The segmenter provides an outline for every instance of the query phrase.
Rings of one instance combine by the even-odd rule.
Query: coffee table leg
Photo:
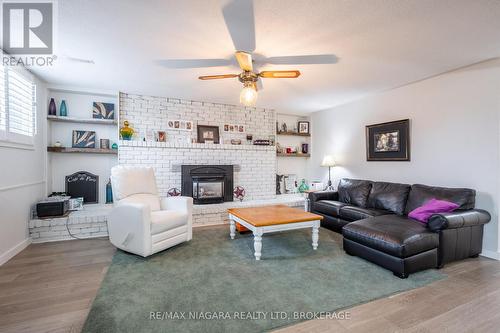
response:
[[[230,235],[231,239],[234,239],[235,237],[235,229],[236,229],[235,225],[235,221],[231,219],[230,220]]]
[[[261,256],[262,244],[262,232],[256,231],[253,232],[254,238],[254,247],[255,253],[254,253],[256,260],[260,260]]]
[[[315,224],[312,229],[312,244],[313,250],[316,250],[318,246],[319,234],[319,224]]]

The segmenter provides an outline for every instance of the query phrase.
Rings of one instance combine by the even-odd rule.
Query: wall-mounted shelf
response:
[[[277,156],[280,157],[310,157],[310,154],[291,154],[281,153],[277,153]]]
[[[290,132],[277,132],[277,135],[281,135],[294,136],[309,137],[311,136],[310,133],[306,133]]]
[[[75,118],[64,116],[57,116],[49,115],[48,114],[47,119],[51,121],[63,122],[74,123],[98,124],[111,125],[117,125],[117,120],[115,119],[96,119],[90,118],[86,119],[82,118]]]
[[[49,152],[60,153],[79,153],[90,154],[113,154],[117,155],[118,151],[117,149],[111,149],[89,148],[80,148],[58,147],[47,147],[47,151]]]

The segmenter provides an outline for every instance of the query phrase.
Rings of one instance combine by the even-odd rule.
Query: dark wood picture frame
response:
[[[298,121],[297,128],[298,133],[301,134],[310,134],[310,122],[308,121]],[[301,124],[306,124],[307,126],[307,131],[301,131]]]
[[[376,124],[366,126],[366,149],[367,161],[410,161],[410,120],[408,119]]]
[[[197,126],[197,142],[200,143],[205,143],[205,140],[211,140],[204,136],[204,133],[209,132],[213,132],[213,143],[215,144],[219,144],[220,139],[219,138],[219,128],[218,126],[198,125]]]

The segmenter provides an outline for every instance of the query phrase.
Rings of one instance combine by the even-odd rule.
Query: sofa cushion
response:
[[[340,212],[339,216],[343,219],[349,221],[355,221],[371,217],[378,216],[386,214],[391,214],[391,212],[387,211],[372,209],[353,206],[345,206],[340,208]]]
[[[407,184],[392,183],[386,182],[373,182],[367,202],[367,207],[376,209],[387,210],[399,215],[403,215],[405,208],[409,192],[410,192],[411,186]]]
[[[439,235],[429,230],[420,223],[403,216],[395,215],[383,215],[350,223],[344,226],[342,230],[343,236],[348,239],[377,250],[400,258],[404,258],[433,249],[437,248],[439,243]]]
[[[475,197],[476,191],[472,189],[462,188],[452,188],[436,187],[417,184],[411,186],[411,188],[406,206],[405,213],[407,214],[413,210],[423,205],[430,200],[433,199],[443,200],[455,203],[459,205],[459,210],[473,209],[475,205]]]
[[[149,206],[149,207],[151,211],[158,211],[161,209],[160,204],[160,197],[157,195],[150,194],[146,194],[142,193],[144,194],[135,194],[128,196],[118,202],[123,203],[132,203],[141,204]]]
[[[313,206],[313,211],[328,215],[333,217],[337,217],[339,216],[340,208],[347,205],[347,204],[338,201],[328,200],[321,200],[316,202],[315,202]]]
[[[366,204],[371,187],[372,182],[364,180],[346,179],[341,179],[338,188],[339,201],[344,202],[344,203],[361,207],[366,207]]]
[[[151,212],[151,234],[153,235],[176,228],[177,227],[187,224],[188,218],[187,213],[183,212],[174,211],[168,210],[161,211]]]

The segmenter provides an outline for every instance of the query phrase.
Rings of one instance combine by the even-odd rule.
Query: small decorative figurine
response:
[[[167,191],[167,195],[168,197],[179,196],[181,195],[181,191],[178,189],[174,187],[175,188],[171,188]]]
[[[245,196],[245,189],[241,186],[236,186],[234,189],[233,193],[235,198],[241,201],[243,201],[243,199]]]
[[[302,179],[302,181],[300,185],[298,190],[299,190],[300,193],[304,193],[305,191],[309,190],[309,186],[306,183],[305,179]]]
[[[135,131],[134,132],[133,128],[129,127],[129,123],[128,121],[124,121],[124,128],[123,126],[120,130],[120,134],[123,140],[131,140],[133,135]]]

